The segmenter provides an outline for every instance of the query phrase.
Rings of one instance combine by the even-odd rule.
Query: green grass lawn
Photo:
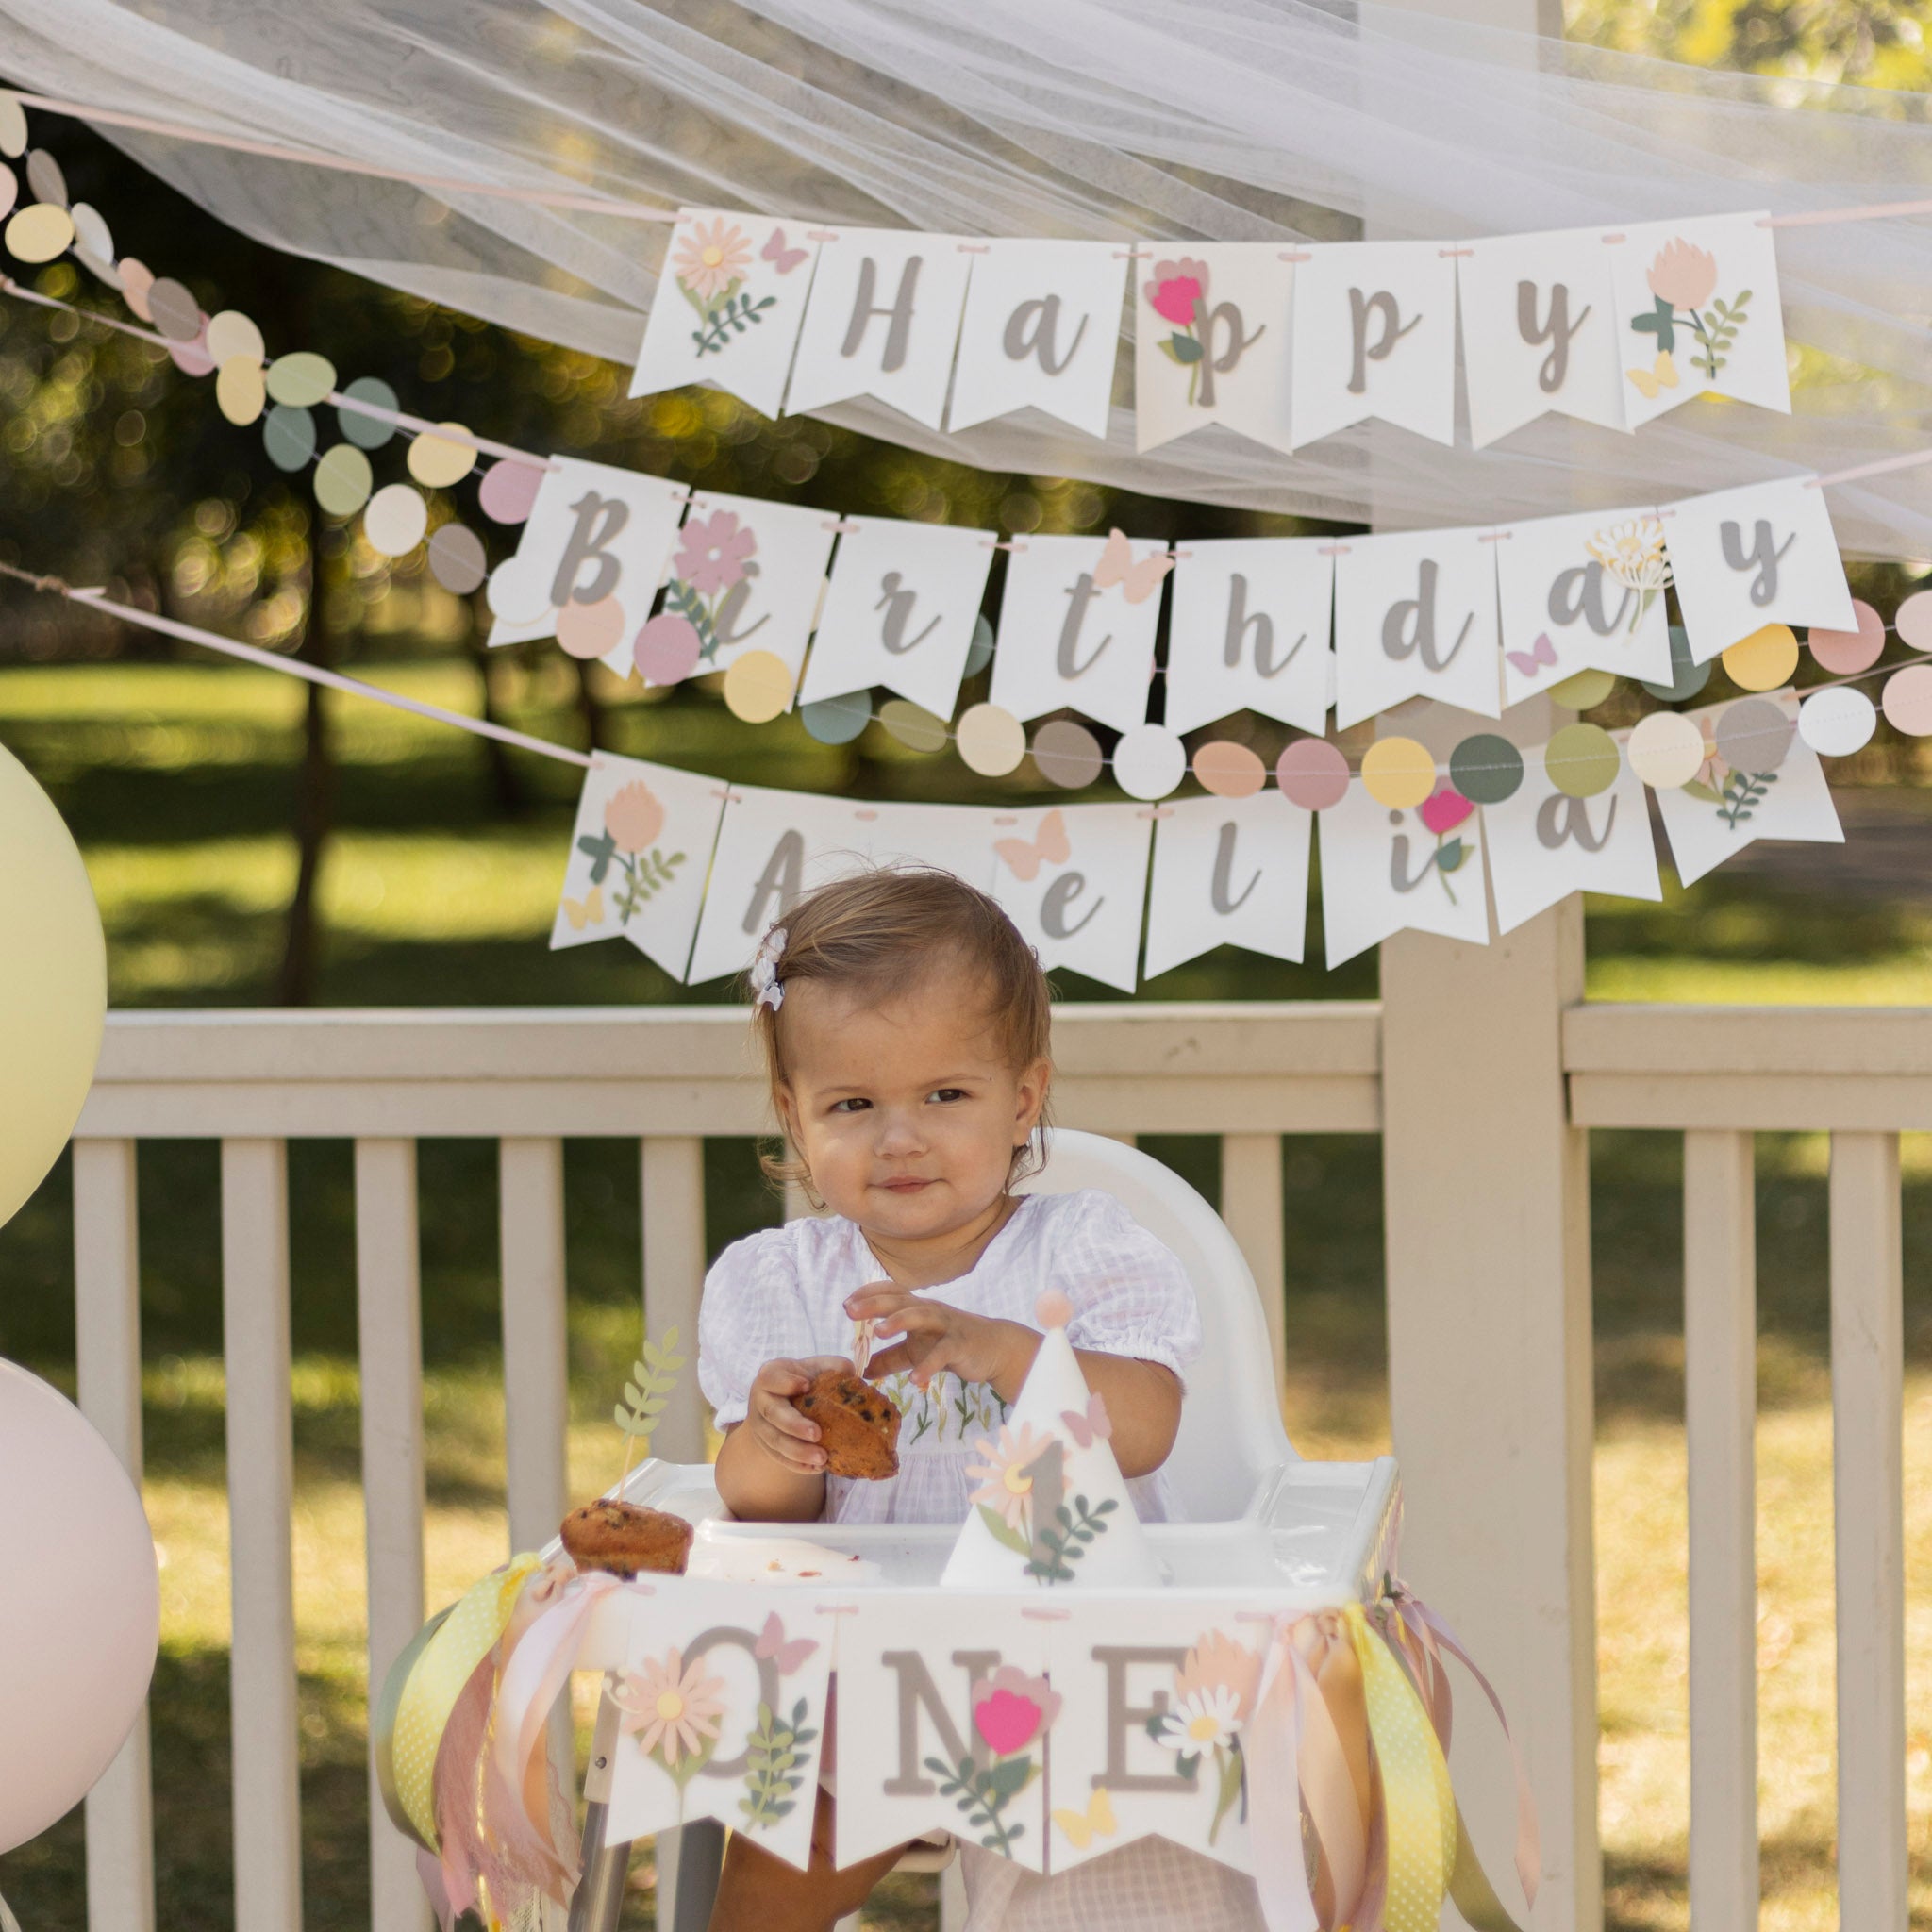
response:
[[[114,1002],[123,1006],[259,1004],[272,985],[295,858],[288,830],[302,702],[293,683],[241,668],[156,664],[36,668],[0,672],[0,737],[50,788],[81,841],[108,929]],[[323,874],[325,1004],[558,1004],[726,997],[678,988],[624,945],[545,951],[575,789],[573,770],[518,756],[526,806],[499,811],[479,747],[447,729],[347,700],[330,700],[341,771],[338,827]],[[1593,1144],[1604,1821],[1611,1924],[1626,1932],[1685,1925],[1684,1566],[1679,1155],[1669,1136],[1603,1135]],[[227,1624],[216,1157],[206,1144],[153,1141],[141,1150],[147,1501],[163,1556],[163,1649],[153,1699],[161,1924],[229,1927]],[[1767,1928],[1816,1932],[1831,1924],[1831,1681],[1825,1187],[1819,1139],[1766,1137],[1760,1145],[1760,1659]],[[307,1924],[322,1932],[365,1925],[361,1551],[350,1155],[342,1142],[291,1148],[296,1510]],[[1657,907],[1591,907],[1590,990],[1593,997],[1912,1002],[1932,994],[1931,916],[1913,902],[1802,897],[1753,877],[1714,878]],[[421,1150],[431,1598],[444,1602],[505,1549],[492,1147],[431,1141]],[[1362,1455],[1387,1444],[1378,1152],[1373,1139],[1313,1139],[1287,1146],[1292,1435],[1312,1454]],[[615,1474],[616,1437],[602,1419],[636,1342],[640,1232],[632,1148],[587,1140],[567,1149],[574,1486],[587,1493]],[[759,782],[880,795],[987,795],[948,759],[921,761],[889,744],[829,751],[790,723],[751,734],[702,693],[609,707],[611,748]],[[1907,1154],[1907,1515],[1915,1925],[1932,1926],[1932,1153],[1914,1141]],[[73,1386],[72,1234],[64,1163],[0,1239],[0,1352]],[[1223,953],[1154,983],[1149,997],[1360,997],[1374,991],[1372,959],[1336,975]],[[0,1863],[0,1884],[30,1931],[84,1921],[79,1814]],[[503,668],[499,702],[522,729],[581,742],[575,691],[555,655]],[[708,1148],[708,1232],[712,1249],[776,1215],[744,1142]],[[441,704],[475,708],[479,678],[464,662],[414,660],[366,673]],[[1213,1196],[1213,1142],[1145,1142]],[[878,1923],[930,1923],[914,1887]],[[625,1924],[651,1924],[649,1885],[638,1884]]]

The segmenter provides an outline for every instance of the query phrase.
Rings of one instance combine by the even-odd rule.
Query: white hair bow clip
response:
[[[785,928],[774,926],[767,932],[758,948],[749,974],[749,982],[757,996],[755,1005],[769,1006],[774,1013],[782,1007],[785,987],[778,977],[778,965],[788,941]]]

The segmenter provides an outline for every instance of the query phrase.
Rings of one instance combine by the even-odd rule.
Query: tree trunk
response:
[[[303,757],[297,774],[294,824],[298,846],[298,874],[287,918],[284,950],[276,983],[275,1003],[287,1007],[308,1006],[314,1001],[323,933],[317,901],[319,875],[336,812],[337,772],[321,686],[308,684],[306,688]],[[316,541],[311,544],[309,606],[299,654],[310,664],[330,667],[334,656],[329,625],[329,561]]]

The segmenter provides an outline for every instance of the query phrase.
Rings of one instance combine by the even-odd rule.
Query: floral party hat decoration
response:
[[[1145,1538],[1111,1447],[1111,1425],[1102,1398],[1089,1390],[1065,1330],[1073,1310],[1064,1295],[1053,1291],[1041,1296],[1035,1310],[1044,1333],[1033,1365],[998,1436],[980,1437],[969,1473],[974,1483],[969,1515],[941,1580],[950,1586],[1051,1589],[1082,1584],[1115,1587],[1159,1584],[1166,1579]]]

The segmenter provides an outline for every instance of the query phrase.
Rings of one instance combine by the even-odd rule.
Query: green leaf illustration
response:
[[[1174,359],[1183,366],[1195,364],[1202,360],[1204,353],[1203,344],[1192,337],[1176,334],[1168,339]]]
[[[1028,1554],[1031,1547],[1029,1541],[1019,1531],[1011,1526],[1000,1513],[988,1505],[982,1504],[976,1506],[981,1519],[991,1535],[1003,1545],[1022,1555]]]

